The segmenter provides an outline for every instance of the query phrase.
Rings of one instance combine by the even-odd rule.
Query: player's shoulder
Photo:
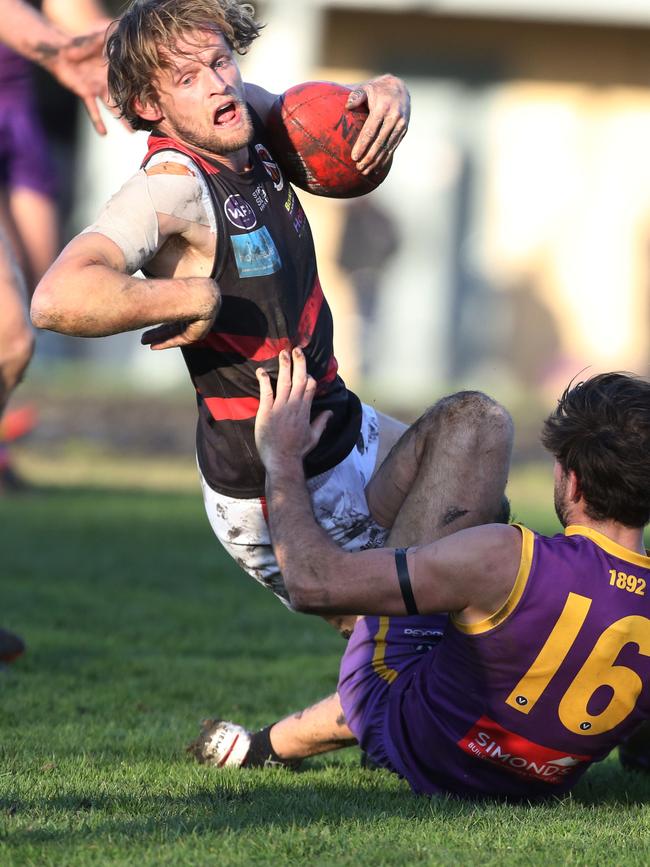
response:
[[[141,170],[149,177],[161,176],[172,177],[188,177],[195,178],[197,182],[201,181],[202,175],[197,165],[189,155],[173,149],[166,149],[154,152],[145,162]]]
[[[141,171],[146,183],[148,197],[158,215],[165,215],[177,218],[187,222],[208,226],[216,233],[216,224],[212,202],[207,182],[199,168],[189,155],[172,149],[157,151],[146,163]]]
[[[259,117],[262,123],[265,124],[271,111],[271,109],[278,96],[278,95],[270,92],[257,84],[246,82],[245,87],[246,99],[248,103],[254,110]]]

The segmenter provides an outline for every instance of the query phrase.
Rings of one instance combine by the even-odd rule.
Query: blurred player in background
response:
[[[52,165],[42,130],[35,111],[28,60],[38,63],[83,100],[99,133],[105,132],[97,107],[97,99],[107,100],[106,65],[103,56],[104,33],[107,21],[99,5],[92,0],[46,0],[42,10],[53,18],[51,22],[22,0],[0,0],[0,311],[0,491],[16,482],[2,440],[2,414],[11,393],[21,378],[33,351],[33,335],[27,314],[25,281],[18,264],[22,265],[31,285],[39,278],[56,253],[58,237],[54,199],[55,188]],[[0,661],[10,660],[23,651],[23,641],[0,628]],[[100,28],[81,36],[73,36],[59,29],[59,24],[75,33],[95,27]]]
[[[59,250],[55,169],[37,110],[29,58],[39,62],[61,81],[86,98],[88,108],[100,131],[104,131],[94,100],[88,93],[105,95],[105,68],[101,61],[103,35],[109,22],[101,6],[94,0],[44,0],[41,8],[46,21],[33,9],[21,10],[18,4],[9,4],[9,12],[14,5],[24,20],[18,20],[9,31],[5,16],[1,27],[12,34],[11,42],[21,53],[11,48],[5,37],[0,44],[0,178],[1,200],[0,221],[12,244],[17,259],[32,290]],[[66,53],[55,40],[62,44],[68,43],[68,51],[90,52],[90,61],[79,61],[76,68],[62,59]],[[71,45],[71,38],[94,31],[77,39]],[[47,28],[36,36],[39,26]]]
[[[484,487],[486,509],[507,478],[511,424],[506,412],[483,396],[460,393],[439,402],[439,413],[454,419],[465,451],[451,466],[442,441],[428,477],[412,461],[406,434],[368,488],[370,503],[393,502],[395,520],[385,549],[348,553],[335,546],[313,519],[303,469],[304,458],[315,446],[327,422],[326,413],[309,423],[315,382],[307,377],[303,354],[294,349],[292,376],[289,352],[282,355],[275,399],[268,374],[260,368],[261,403],[256,425],[256,442],[267,472],[266,491],[274,549],[292,601],[300,611],[327,615],[361,612],[341,664],[339,690],[349,730],[376,763],[402,775],[417,793],[533,799],[566,794],[593,762],[600,760],[650,716],[650,560],[643,543],[643,532],[650,519],[650,382],[617,373],[602,374],[568,388],[543,426],[542,441],[555,458],[554,506],[565,533],[548,539],[520,525],[492,524],[470,528],[438,540],[428,512],[437,499],[436,471],[456,478],[458,502],[466,498],[465,486],[474,476]],[[469,409],[479,400],[483,405],[484,426],[491,417],[493,451],[490,461],[478,460],[476,447],[484,437]],[[400,504],[394,498],[396,478],[405,494]]]
[[[96,96],[106,96],[106,72],[102,57],[103,36],[109,20],[96,0],[44,0],[42,6],[43,16],[26,4],[0,1],[0,176],[0,227],[25,278],[29,295],[58,252],[59,240],[55,168],[37,110],[30,59],[40,63],[62,82],[83,97],[99,131],[105,131],[97,110]],[[11,467],[6,444],[33,425],[33,412],[24,407],[8,416],[0,428],[0,490],[19,490],[23,485]],[[25,345],[25,336],[14,329],[20,320],[14,308],[11,322],[4,325]]]
[[[234,52],[244,53],[261,30],[249,5],[231,0],[144,0],[128,7],[107,43],[111,97],[134,128],[152,131],[144,167],[111,200],[96,222],[68,245],[38,286],[31,310],[37,326],[77,336],[99,336],[166,323],[146,333],[143,340],[155,349],[181,347],[198,396],[197,454],[207,512],[216,535],[241,567],[287,602],[286,591],[271,547],[265,515],[264,471],[254,444],[254,421],[260,397],[254,369],[262,362],[274,378],[282,347],[303,345],[311,373],[320,381],[315,407],[332,411],[330,424],[308,466],[316,508],[336,543],[352,548],[382,543],[385,531],[370,517],[364,486],[405,426],[362,405],[337,374],[331,314],[319,282],[311,230],[297,196],[275,161],[264,124],[276,97],[262,87],[242,82]],[[350,94],[349,107],[368,103],[369,116],[351,155],[366,174],[386,164],[406,132],[410,99],[403,83],[389,75],[361,84]],[[321,739],[328,749],[337,732],[340,707],[335,697],[304,721],[313,740],[315,715],[324,721]],[[131,277],[143,268],[146,280]]]

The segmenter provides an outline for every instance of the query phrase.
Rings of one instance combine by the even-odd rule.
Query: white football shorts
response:
[[[378,452],[379,428],[376,413],[370,406],[363,405],[361,431],[356,445],[345,459],[335,467],[307,481],[316,520],[335,543],[348,552],[379,547],[384,544],[389,531],[377,524],[371,516],[366,498],[365,489],[374,472]],[[276,594],[287,607],[291,607],[281,574],[272,549],[266,515],[265,498],[237,499],[215,492],[206,481],[199,469],[205,507],[212,528],[219,541],[241,568],[256,580]]]

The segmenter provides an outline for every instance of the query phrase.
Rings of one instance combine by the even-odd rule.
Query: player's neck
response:
[[[643,540],[644,528],[629,528],[613,520],[597,521],[589,517],[582,509],[576,508],[570,515],[569,525],[577,525],[590,528],[601,534],[625,549],[644,555],[646,551]]]
[[[236,173],[240,174],[250,169],[251,165],[250,155],[248,146],[231,153],[225,155],[216,153],[196,146],[186,145],[201,155],[209,158],[220,163]]]
[[[202,156],[222,164],[234,172],[240,174],[250,169],[251,165],[250,153],[248,145],[230,153],[222,154],[203,148],[185,140],[175,132],[166,128],[164,124],[161,123],[158,128],[159,133],[172,139],[178,142],[184,146]]]

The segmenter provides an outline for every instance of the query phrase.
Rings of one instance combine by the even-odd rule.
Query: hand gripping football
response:
[[[277,98],[267,121],[269,140],[274,156],[290,181],[300,188],[317,195],[339,198],[349,198],[361,196],[376,188],[386,177],[390,168],[390,163],[369,175],[363,175],[357,168],[351,157],[352,148],[368,115],[367,105],[350,110],[345,107],[351,91],[348,87],[328,82],[308,82],[293,87]]]

